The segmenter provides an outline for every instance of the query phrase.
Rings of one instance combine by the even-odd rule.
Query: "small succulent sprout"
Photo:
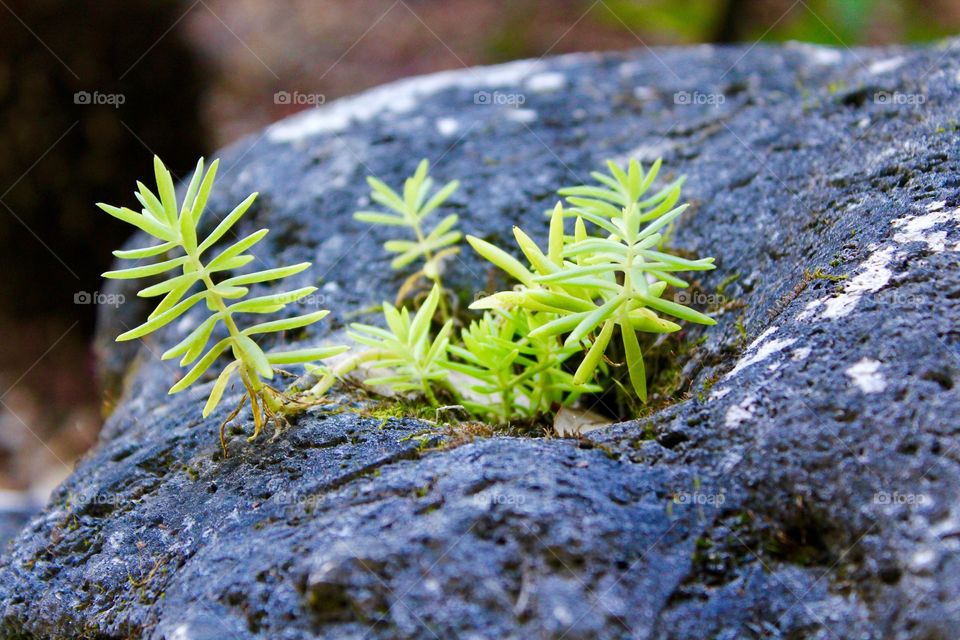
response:
[[[448,374],[446,366],[447,352],[453,324],[452,320],[447,320],[435,335],[431,336],[431,324],[441,298],[440,286],[435,285],[419,310],[413,316],[406,307],[398,308],[386,302],[382,305],[387,328],[358,323],[351,324],[350,337],[357,343],[367,348],[333,370],[318,385],[318,390],[327,389],[332,382],[331,376],[342,376],[364,363],[375,363],[378,368],[388,369],[390,373],[384,376],[367,378],[365,384],[373,386],[384,385],[398,392],[421,392],[433,406],[440,406],[433,387],[443,386]]]
[[[449,351],[460,360],[447,362],[448,368],[472,379],[475,383],[469,388],[476,400],[466,396],[460,403],[473,414],[507,422],[516,417],[532,417],[550,412],[555,406],[574,403],[582,393],[600,391],[601,387],[593,385],[574,385],[572,374],[563,369],[562,364],[581,350],[577,346],[565,347],[554,337],[531,338],[531,330],[551,318],[551,314],[539,314],[522,309],[512,311],[500,310],[488,312],[465,328],[460,335],[462,345],[452,344]]]
[[[625,172],[610,161],[612,177],[594,173],[601,186],[574,187],[562,190],[574,208],[568,211],[559,202],[552,212],[547,252],[542,251],[520,228],[513,229],[516,241],[530,268],[490,243],[474,237],[467,238],[476,251],[522,283],[518,290],[498,293],[473,303],[473,309],[520,308],[553,314],[555,318],[531,330],[530,337],[564,336],[564,346],[582,345],[587,351],[573,377],[575,386],[593,379],[618,328],[632,386],[640,400],[646,401],[646,374],[637,332],[667,333],[679,330],[680,325],[660,317],[657,312],[692,322],[711,325],[716,322],[702,313],[662,297],[668,285],[687,288],[688,284],[674,273],[714,269],[713,258],[689,260],[656,249],[663,239],[661,232],[685,211],[687,205],[674,206],[679,199],[680,180],[645,200],[639,200],[651,185],[661,164],[658,160],[646,174],[635,160]],[[565,235],[565,216],[576,217],[573,236]],[[584,221],[591,223],[600,234],[589,235]]]
[[[170,394],[182,391],[197,382],[224,353],[233,357],[215,380],[202,413],[206,418],[218,405],[234,375],[238,376],[247,391],[244,399],[233,415],[249,400],[256,428],[250,440],[256,438],[269,417],[276,421],[295,412],[301,403],[263,382],[274,377],[276,366],[314,362],[344,352],[348,347],[333,346],[265,352],[252,336],[303,328],[320,320],[329,313],[323,310],[284,319],[262,322],[241,329],[237,321],[240,315],[274,313],[317,291],[311,286],[280,293],[247,298],[250,285],[279,280],[306,270],[310,262],[221,278],[255,260],[254,254],[246,253],[269,233],[265,228],[242,237],[209,258],[205,255],[232,229],[258,196],[255,192],[239,204],[202,240],[196,234],[213,186],[219,162],[215,160],[204,173],[204,160],[200,158],[181,204],[177,202],[172,177],[159,158],[154,158],[157,194],[138,181],[136,196],[143,208],[141,212],[100,203],[99,208],[156,238],[161,243],[140,249],[114,251],[117,258],[138,261],[163,255],[162,261],[104,273],[105,278],[136,279],[162,275],[167,279],[139,290],[138,296],[148,298],[163,297],[143,324],[118,336],[118,342],[143,337],[172,322],[202,300],[211,312],[189,335],[163,353],[162,360],[180,357],[180,367],[193,366],[170,390]],[[227,335],[208,348],[208,344],[218,326],[225,328]]]
[[[371,176],[366,179],[371,188],[371,199],[388,211],[365,210],[353,213],[355,219],[377,225],[403,227],[412,232],[413,239],[399,238],[386,241],[383,246],[386,251],[396,255],[390,264],[394,270],[403,269],[421,260],[423,264],[402,285],[398,294],[396,304],[405,299],[420,279],[424,277],[442,288],[442,261],[460,251],[457,246],[463,235],[455,228],[458,221],[457,214],[447,214],[427,232],[424,226],[426,221],[458,188],[459,182],[455,180],[449,182],[431,195],[434,183],[429,174],[429,163],[425,158],[419,164],[414,174],[405,181],[402,193],[398,193],[377,178]],[[440,304],[441,315],[447,319],[446,301],[441,297]]]
[[[637,159],[632,159],[625,171],[611,160],[606,161],[611,175],[591,171],[591,175],[600,185],[584,185],[560,189],[558,193],[563,196],[571,207],[565,215],[572,216],[582,215],[586,213],[611,218],[620,218],[623,214],[623,210],[631,204],[636,204],[640,212],[640,222],[656,219],[671,210],[680,199],[682,186],[686,178],[681,177],[661,189],[652,195],[643,198],[649,190],[660,171],[662,160],[657,159],[646,173]]]

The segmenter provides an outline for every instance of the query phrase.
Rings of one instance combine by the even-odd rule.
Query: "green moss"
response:
[[[804,276],[807,280],[813,280],[820,279],[832,282],[838,282],[849,279],[847,278],[850,276],[841,274],[839,275],[826,273],[819,266],[812,272],[806,269]]]
[[[735,282],[740,278],[740,272],[736,272],[724,278],[717,286],[716,289],[716,293],[723,295],[726,287]]]
[[[739,335],[741,342],[745,343],[748,339],[748,333],[745,326],[744,321],[745,317],[741,314],[738,318],[735,323],[735,327]]]

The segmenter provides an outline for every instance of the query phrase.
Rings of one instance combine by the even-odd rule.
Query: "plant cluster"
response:
[[[216,161],[205,174],[202,159],[178,206],[170,173],[155,159],[158,196],[138,182],[142,213],[101,204],[101,209],[161,240],[159,245],[115,253],[119,258],[137,260],[165,255],[161,262],[103,274],[111,278],[143,278],[176,272],[140,291],[143,297],[165,296],[144,324],[120,336],[118,340],[136,339],[163,327],[202,300],[211,312],[190,334],[163,354],[163,358],[181,357],[181,366],[194,365],[170,393],[192,386],[225,352],[233,355],[213,384],[203,414],[205,418],[217,405],[235,374],[247,391],[229,421],[249,402],[254,419],[254,439],[268,420],[279,421],[322,398],[340,378],[363,368],[366,385],[420,395],[435,407],[453,401],[478,418],[499,422],[533,418],[576,403],[583,394],[602,392],[613,384],[615,371],[625,368],[635,397],[646,402],[646,374],[639,333],[665,334],[679,330],[681,325],[660,315],[702,324],[715,324],[708,316],[663,297],[667,287],[688,287],[676,272],[714,269],[713,258],[693,260],[670,254],[665,247],[668,233],[687,205],[678,205],[682,179],[650,193],[662,163],[658,161],[647,171],[635,160],[624,169],[609,161],[610,174],[592,173],[597,183],[559,190],[566,201],[553,208],[545,250],[517,226],[513,233],[525,263],[484,239],[466,236],[473,250],[517,281],[513,288],[488,295],[470,306],[483,314],[467,321],[451,316],[442,278],[442,262],[459,251],[458,215],[449,213],[428,229],[428,221],[459,187],[455,180],[434,191],[426,159],[398,192],[373,177],[368,178],[372,201],[386,209],[355,212],[359,221],[405,229],[408,237],[389,239],[384,245],[396,270],[416,266],[399,290],[396,305],[383,302],[384,326],[354,323],[349,333],[357,348],[330,367],[310,364],[343,353],[348,347],[330,346],[287,351],[265,351],[253,340],[255,335],[303,328],[325,317],[326,310],[239,327],[237,315],[274,313],[316,291],[314,287],[249,298],[249,285],[276,280],[304,271],[309,263],[219,278],[255,260],[247,251],[268,233],[263,229],[242,237],[209,260],[203,255],[231,229],[257,197],[253,193],[222,220],[206,238],[198,242],[197,229],[216,174]],[[268,385],[278,365],[303,364],[319,378],[311,389],[293,394]],[[433,286],[417,310],[402,306],[425,278]],[[206,349],[216,330],[225,335]]]
[[[180,357],[180,367],[193,366],[169,391],[172,395],[193,385],[223,354],[229,353],[233,359],[223,367],[211,390],[202,413],[206,418],[217,406],[234,375],[243,383],[246,393],[232,415],[236,415],[249,401],[255,426],[251,440],[257,437],[268,419],[278,426],[285,415],[296,412],[297,399],[265,383],[275,377],[275,366],[315,362],[348,350],[346,346],[336,346],[265,352],[252,336],[306,327],[330,313],[322,310],[289,318],[256,323],[241,330],[238,316],[274,313],[316,291],[316,286],[248,298],[250,285],[283,279],[306,270],[310,262],[222,278],[223,274],[250,264],[256,257],[246,252],[268,235],[267,228],[256,231],[223,248],[211,259],[205,255],[230,231],[259,195],[254,192],[238,205],[201,241],[197,233],[215,178],[219,161],[214,161],[204,174],[204,160],[200,158],[181,204],[177,202],[172,176],[158,157],[154,161],[157,195],[139,181],[135,196],[143,208],[140,214],[128,208],[97,203],[102,210],[158,239],[160,244],[138,249],[113,251],[117,258],[136,261],[159,256],[166,258],[158,262],[103,273],[104,277],[114,279],[139,279],[163,275],[166,279],[139,290],[138,297],[163,297],[145,323],[118,336],[118,342],[143,337],[170,323],[203,300],[211,313],[189,334],[160,357],[165,360]],[[207,349],[216,329],[227,333]]]
[[[437,390],[479,417],[500,421],[533,417],[576,402],[581,395],[603,391],[599,374],[609,372],[613,352],[623,356],[634,394],[642,401],[647,401],[646,374],[638,333],[671,333],[681,326],[657,313],[697,323],[715,324],[708,316],[662,297],[668,286],[688,287],[676,272],[714,269],[713,258],[690,260],[670,254],[664,248],[667,231],[688,205],[678,205],[682,179],[649,194],[661,166],[659,159],[647,172],[634,159],[625,170],[609,161],[610,174],[592,173],[599,185],[583,185],[560,190],[570,208],[558,203],[552,212],[547,249],[544,253],[524,231],[514,227],[514,236],[527,264],[487,241],[467,235],[467,240],[478,253],[518,281],[517,287],[481,299],[470,306],[485,313],[455,333],[448,317],[434,338],[429,331],[436,304],[446,296],[437,275],[433,290],[411,324],[407,312],[384,302],[385,328],[354,324],[354,340],[369,348],[329,374],[316,389],[326,391],[335,377],[373,360],[392,371],[367,380],[369,384],[390,385],[396,392],[419,390],[431,404],[439,405]],[[398,195],[380,182],[370,178],[374,200],[404,214],[406,220],[423,220],[417,213],[431,185],[425,160],[405,185],[403,210]],[[442,234],[447,252],[454,252],[460,235],[455,229],[456,216],[450,214],[430,235]],[[410,257],[397,268],[423,255],[430,264],[429,245],[389,241],[385,245]],[[422,209],[432,213],[456,187],[452,181]],[[356,218],[385,225],[387,213],[368,211],[356,213]],[[566,219],[574,217],[573,234],[566,234]],[[610,348],[615,334],[623,350]],[[457,384],[450,383],[452,374],[461,376]]]
[[[714,269],[713,258],[688,260],[655,248],[663,246],[663,230],[687,209],[687,205],[675,206],[680,196],[679,180],[644,199],[660,168],[659,159],[645,174],[639,162],[632,160],[626,173],[612,161],[608,163],[612,175],[592,173],[601,186],[579,186],[560,190],[572,207],[567,211],[559,202],[552,213],[546,254],[520,228],[513,228],[517,244],[529,263],[529,269],[498,248],[476,237],[467,238],[476,251],[519,281],[520,286],[513,291],[501,292],[474,303],[471,308],[520,308],[543,315],[544,321],[530,332],[530,337],[562,337],[565,347],[583,346],[587,350],[573,377],[574,386],[594,379],[614,336],[618,332],[632,388],[644,403],[647,398],[645,368],[637,332],[668,333],[680,330],[680,325],[658,316],[657,312],[692,322],[711,325],[716,322],[700,312],[662,297],[668,285],[683,288],[690,285],[673,273]],[[575,217],[573,236],[565,235],[565,218]],[[594,234],[588,233],[587,222],[595,227]]]

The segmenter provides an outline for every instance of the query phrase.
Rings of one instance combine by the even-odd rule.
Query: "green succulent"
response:
[[[390,264],[394,270],[399,270],[421,260],[423,265],[406,280],[400,289],[397,298],[398,305],[405,299],[420,278],[426,277],[442,289],[442,260],[460,251],[456,245],[462,238],[462,234],[455,229],[458,219],[457,214],[448,214],[428,231],[423,227],[426,221],[457,189],[460,183],[456,180],[450,181],[431,195],[434,183],[429,174],[429,163],[425,158],[419,164],[414,174],[405,181],[402,193],[398,193],[372,175],[366,179],[371,188],[370,199],[386,208],[388,212],[368,210],[354,212],[355,219],[373,224],[406,228],[413,235],[413,239],[392,239],[385,242],[383,246],[386,251],[397,255]],[[445,299],[441,297],[440,303],[441,315],[448,318]]]
[[[461,344],[451,344],[449,350],[459,361],[450,360],[445,366],[473,380],[470,389],[475,399],[463,398],[460,403],[475,415],[506,422],[517,417],[529,418],[548,413],[557,406],[573,404],[583,393],[602,391],[598,385],[574,385],[572,374],[563,369],[563,363],[580,352],[578,346],[564,346],[555,336],[531,336],[532,331],[554,316],[522,309],[485,312],[481,318],[470,323],[459,335]]]
[[[320,320],[329,313],[324,310],[283,319],[256,323],[240,329],[239,317],[275,313],[316,291],[315,286],[262,296],[248,297],[250,285],[279,280],[306,270],[309,262],[237,275],[230,273],[251,263],[256,257],[247,252],[267,235],[268,229],[260,229],[219,250],[212,258],[208,254],[245,214],[258,195],[254,192],[222,219],[210,234],[201,240],[197,232],[214,182],[219,162],[215,160],[204,174],[204,160],[200,158],[181,204],[177,202],[172,176],[158,157],[154,159],[157,194],[138,181],[135,196],[142,206],[142,211],[99,203],[100,209],[156,238],[161,243],[138,249],[113,251],[117,258],[139,262],[147,258],[164,257],[159,261],[104,273],[103,277],[115,279],[140,279],[164,275],[164,280],[141,289],[137,295],[146,298],[163,297],[143,324],[118,336],[118,342],[141,338],[167,325],[202,301],[211,313],[188,335],[163,353],[162,360],[180,357],[180,367],[193,366],[170,390],[171,394],[190,388],[225,353],[233,357],[222,369],[212,387],[202,413],[205,418],[216,408],[234,375],[242,382],[247,394],[233,415],[249,400],[256,427],[251,439],[256,438],[268,418],[277,419],[296,412],[299,402],[264,382],[273,378],[276,366],[314,362],[344,352],[348,347],[328,346],[285,351],[263,351],[253,336],[302,328]],[[226,329],[226,336],[207,346],[217,327]]]
[[[619,333],[632,387],[641,400],[646,401],[646,373],[637,332],[666,333],[677,331],[681,326],[658,316],[657,312],[692,322],[711,325],[716,322],[704,314],[662,297],[668,285],[683,288],[689,284],[673,273],[714,269],[713,258],[689,260],[656,249],[663,239],[662,231],[684,212],[687,205],[673,206],[680,199],[680,180],[641,201],[657,174],[659,161],[645,174],[638,162],[632,161],[626,171],[609,162],[612,175],[593,174],[602,186],[582,186],[562,190],[573,208],[566,211],[559,202],[552,213],[547,251],[543,252],[520,228],[513,228],[517,244],[529,263],[529,268],[502,250],[481,239],[469,236],[468,241],[480,254],[519,281],[517,290],[497,293],[472,304],[474,309],[519,308],[554,314],[556,318],[531,330],[529,337],[564,336],[564,347],[582,345],[586,352],[572,379],[577,386],[593,379],[615,334]],[[564,221],[566,216],[576,217],[573,236],[565,235]],[[585,220],[595,227],[599,235],[588,235]]]
[[[413,316],[406,307],[399,309],[387,302],[383,302],[383,313],[387,328],[358,323],[352,324],[349,336],[359,345],[366,348],[332,370],[323,371],[324,376],[315,388],[316,393],[324,393],[331,386],[336,378],[343,376],[365,363],[375,363],[376,367],[388,370],[388,374],[364,379],[364,383],[371,386],[386,386],[397,392],[415,391],[423,394],[433,406],[439,406],[434,387],[443,386],[448,374],[446,359],[453,321],[448,319],[435,334],[431,336],[431,325],[442,295],[440,287],[435,285],[419,310]]]

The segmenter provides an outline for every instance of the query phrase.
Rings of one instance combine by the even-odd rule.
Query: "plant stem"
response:
[[[262,427],[262,418],[257,401],[258,398],[264,406],[275,412],[283,411],[283,407],[271,395],[263,393],[263,384],[256,372],[251,370],[241,358],[240,368],[240,375],[250,397],[257,433]],[[238,327],[221,295],[216,292],[214,283],[200,260],[199,256],[191,254],[190,258],[198,272],[203,273],[202,280],[209,293],[207,299],[221,315],[233,344],[236,345],[241,333]]]
[[[439,288],[441,292],[439,303],[439,308],[442,322],[449,320],[450,316],[445,297],[445,290],[443,286],[441,277],[438,270],[438,265],[433,266],[437,271],[436,276],[430,278]],[[416,235],[419,244],[422,246],[426,243],[426,238],[421,228],[419,219],[415,215],[410,217],[412,220],[412,227]],[[430,264],[433,260],[433,252],[426,248],[424,251],[425,264]]]

